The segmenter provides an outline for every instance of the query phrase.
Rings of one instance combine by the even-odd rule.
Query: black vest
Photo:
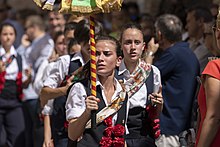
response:
[[[107,126],[102,122],[103,123],[98,124],[95,129],[85,129],[82,139],[77,143],[77,147],[98,147],[101,139],[104,135],[103,136],[104,131]],[[126,98],[124,102],[119,110],[117,115],[117,119],[116,124],[120,124],[124,126],[125,124],[126,117],[126,113],[127,95]],[[98,112],[104,108],[106,106],[101,93],[101,89],[100,86],[97,86],[96,88],[97,93],[97,97],[100,98],[100,102],[98,104],[99,107],[97,111]],[[86,80],[79,81],[84,85],[87,95],[90,95],[91,92],[90,87],[90,80],[88,79],[84,79]]]
[[[130,134],[126,135],[126,138],[139,138],[142,136],[148,136],[152,138],[153,138],[152,129],[150,123],[151,122],[147,122],[148,114],[146,111],[146,109],[141,107],[134,107],[136,108],[129,109],[128,117],[127,122],[127,126]],[[152,68],[149,76],[145,82],[147,90],[147,97],[148,97],[149,94],[153,93],[154,83],[153,73],[153,69]],[[118,80],[124,78],[123,73],[122,75],[118,75],[118,69],[116,69],[115,76]],[[149,105],[150,103],[147,98],[146,105]]]
[[[51,120],[51,124],[53,132],[53,137],[66,138],[68,137],[67,128],[64,127],[64,125],[66,122],[66,118],[65,105],[67,97],[68,96],[61,96],[59,97],[54,99],[53,108],[53,112],[51,116],[52,122]],[[83,65],[81,63],[79,60],[71,61],[71,60],[74,55],[73,53],[71,56],[70,54],[70,62],[68,74],[66,77],[67,77],[76,70]]]
[[[19,97],[18,87],[16,81],[17,80],[6,80],[5,83],[4,88],[3,88],[1,93],[0,96],[0,107],[2,108],[6,107],[4,108],[9,108],[19,106],[21,105]],[[20,55],[18,53],[16,59],[17,62],[19,71],[17,72],[22,72],[22,59]]]

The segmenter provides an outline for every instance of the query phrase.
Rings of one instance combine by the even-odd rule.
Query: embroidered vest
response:
[[[57,136],[58,136],[62,138],[67,138],[68,136],[67,131],[67,127],[68,125],[66,119],[65,105],[67,97],[68,96],[61,96],[59,97],[54,99],[53,108],[53,112],[51,116],[52,122],[52,130],[54,130],[54,137]],[[72,73],[80,67],[82,66],[81,62],[78,60],[71,61],[72,57],[75,55],[74,54],[70,55],[70,62],[68,74],[65,78],[66,81],[68,79],[70,74]]]
[[[85,129],[82,139],[78,142],[77,143],[77,147],[89,147],[87,146],[94,147],[98,147],[101,139],[104,135],[103,134],[106,127],[107,129],[107,126],[103,123],[105,122],[101,122],[101,123],[97,125],[96,129]],[[117,112],[117,119],[116,124],[120,124],[124,126],[125,125],[126,115],[126,109],[127,99],[126,97],[124,102],[121,107]],[[101,89],[100,86],[95,87],[97,88],[97,97],[100,98],[100,101],[98,105],[99,107],[97,111],[98,112],[100,111],[106,106],[101,93]],[[88,79],[84,79],[86,80],[79,81],[84,85],[87,95],[90,95],[91,91],[90,90],[90,80]]]
[[[129,109],[129,112],[127,122],[127,126],[130,134],[126,135],[126,138],[139,138],[142,136],[148,136],[152,138],[155,138],[152,136],[154,136],[152,131],[152,127],[151,126],[149,121],[148,123],[148,114],[145,108],[139,107],[134,107],[136,108]],[[152,69],[149,76],[145,82],[147,91],[147,97],[151,93],[153,93],[154,83],[153,73],[153,69]],[[118,79],[119,80],[124,78],[123,74],[119,75],[118,74],[118,69],[116,69],[115,74],[116,79]],[[146,106],[150,104],[150,103],[147,98],[146,103]]]
[[[0,85],[1,87],[0,95],[1,95],[0,97],[11,98],[15,97],[19,99],[21,101],[23,99],[23,95],[22,80],[22,59],[20,55],[18,53],[16,59],[18,66],[18,75],[17,73],[16,81],[10,80],[5,80],[5,76],[6,72],[2,72],[1,75]]]

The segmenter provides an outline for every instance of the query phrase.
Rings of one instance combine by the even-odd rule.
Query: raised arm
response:
[[[157,51],[159,47],[159,45],[157,42],[156,44],[154,38],[152,38],[147,45],[146,54],[145,52],[144,58],[145,62],[151,64],[153,63],[154,55]]]

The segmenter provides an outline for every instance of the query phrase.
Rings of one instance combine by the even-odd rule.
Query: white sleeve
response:
[[[63,55],[65,56],[61,56],[54,64],[50,72],[48,77],[45,80],[43,84],[43,86],[45,86],[49,87],[54,88],[58,87],[61,83],[62,81],[68,73],[70,61],[70,56],[68,55]]]
[[[65,109],[66,107],[66,119],[69,120],[73,118],[76,118],[82,115],[82,114],[85,110],[86,109],[85,100],[87,96],[84,86],[80,83],[75,83],[70,90],[69,95],[68,93],[68,97],[67,99]]]
[[[33,87],[36,93],[39,94],[40,94],[41,90],[43,86],[43,77],[44,73],[46,70],[49,63],[48,64],[48,60],[44,60],[44,61],[40,66],[38,69],[37,73],[36,74],[35,79],[33,83]]]
[[[154,92],[158,92],[159,90],[159,88],[161,84],[161,75],[159,70],[156,66],[152,65],[154,78]]]
[[[42,114],[45,115],[52,115],[53,109],[53,105],[54,99],[51,99],[51,101],[50,99],[44,107],[42,111]]]
[[[27,63],[25,58],[23,57],[25,56],[20,55],[22,59],[22,79],[23,83],[26,79],[27,80],[28,77],[26,76],[25,72],[29,67],[28,63]]]

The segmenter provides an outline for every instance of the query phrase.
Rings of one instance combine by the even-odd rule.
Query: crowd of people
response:
[[[55,6],[53,11],[40,13],[33,10],[23,10],[13,17],[6,3],[1,4],[0,9],[0,147],[98,147],[177,147],[181,146],[216,147],[220,145],[220,128],[218,108],[220,101],[220,14],[216,5],[205,6],[195,5],[185,10],[185,17],[181,17],[177,14],[164,13],[154,17],[150,14],[140,14],[137,4],[132,2],[123,5],[121,11],[108,14],[94,14],[95,21],[96,77],[96,96],[92,95],[90,60],[90,26],[89,17],[58,13],[59,7]],[[95,127],[93,121],[94,112],[96,116]]]

